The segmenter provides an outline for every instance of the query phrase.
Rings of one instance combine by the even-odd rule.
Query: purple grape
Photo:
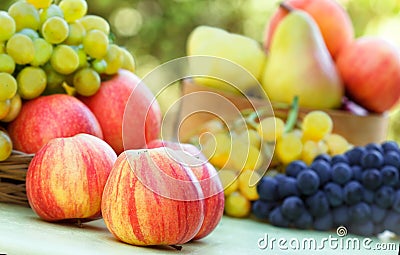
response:
[[[379,168],[383,165],[384,161],[382,153],[376,150],[369,150],[361,159],[361,165],[364,169],[375,168]]]
[[[314,160],[312,164],[311,163],[310,168],[316,172],[319,177],[320,181],[320,185],[322,185],[329,181],[331,178],[331,168],[330,164],[323,160]]]
[[[342,206],[337,207],[332,210],[333,220],[335,226],[346,225],[348,224],[349,220],[348,206],[344,205],[340,205]]]
[[[397,168],[398,170],[400,167],[400,156],[399,152],[391,151],[389,151],[384,154],[384,164],[387,165],[393,166]]]
[[[369,151],[375,150],[376,151],[380,152],[382,155],[384,152],[384,151],[382,147],[382,146],[376,143],[370,143],[366,145],[365,148]]]
[[[331,182],[330,182],[326,184],[323,189],[331,206],[334,207],[341,205],[343,201],[343,191],[341,186],[335,183]]]
[[[349,160],[347,159],[346,155],[342,154],[340,154],[333,156],[331,159],[331,164],[332,166],[336,164],[341,163],[349,164]]]
[[[352,178],[353,174],[352,170],[348,164],[344,163],[336,163],[332,168],[332,180],[337,183],[340,184],[344,184],[348,182]]]
[[[380,207],[374,204],[372,205],[371,206],[372,220],[374,223],[378,223],[382,222],[386,215],[387,211],[387,210]]]
[[[345,156],[346,155],[350,165],[354,166],[355,165],[359,165],[362,157],[367,151],[364,147],[355,147],[350,150],[346,152],[345,151]]]
[[[321,231],[325,231],[329,230],[333,228],[333,218],[331,213],[329,212],[327,213],[314,219],[314,221],[313,225],[314,229]]]
[[[273,225],[280,227],[289,227],[290,223],[290,221],[284,217],[281,211],[281,207],[279,206],[274,209],[273,209],[269,215],[269,222]]]
[[[270,212],[274,209],[277,204],[273,202],[268,202],[261,200],[256,200],[252,205],[252,212],[255,217],[263,220],[268,219],[268,216]]]
[[[314,158],[314,162],[316,160],[323,160],[327,162],[328,163],[332,162],[331,161],[331,157],[327,154],[323,153],[325,154],[320,154]]]
[[[367,203],[370,204],[374,203],[375,192],[371,190],[367,189],[364,188],[363,191],[363,198],[362,200]]]
[[[350,222],[359,223],[364,223],[370,220],[372,215],[371,208],[369,205],[364,202],[360,202],[356,204],[351,206],[350,206],[348,211],[349,215]]]
[[[392,211],[389,211],[386,216],[383,222],[383,225],[384,229],[391,231],[398,235],[400,235],[400,214],[396,212]]]
[[[324,192],[322,191],[318,191],[318,192],[308,197],[307,197],[305,202],[308,208],[311,215],[315,216],[315,217],[324,215],[330,211],[330,208],[328,200]]]
[[[378,169],[368,169],[362,172],[362,183],[366,189],[375,190],[380,187],[382,183],[382,179],[381,174]]]
[[[398,144],[394,141],[384,141],[386,142],[382,143],[381,147],[383,148],[384,152],[392,151],[399,152],[400,152],[400,150]]]
[[[355,180],[361,182],[362,178],[362,169],[359,165],[355,165],[351,167],[353,174],[353,180]]]
[[[369,221],[362,223],[354,223],[350,225],[349,230],[351,233],[363,236],[372,236],[374,233],[374,226],[373,222]]]
[[[312,227],[313,223],[313,218],[311,214],[306,210],[303,210],[302,214],[294,221],[294,225],[296,228],[303,229],[308,229]]]
[[[280,199],[282,199],[293,195],[295,196],[299,196],[300,194],[300,193],[297,187],[297,181],[295,178],[291,177],[286,177],[279,182],[278,189],[278,194]]]
[[[393,188],[388,186],[382,186],[382,187],[378,189],[375,193],[374,201],[376,205],[377,205],[382,208],[389,208],[393,203],[395,196],[395,192]]]
[[[399,181],[399,173],[395,166],[384,166],[381,170],[382,181],[383,185],[385,185],[395,187]]]
[[[298,197],[296,196],[289,196],[291,197],[287,197],[283,202],[281,206],[281,211],[284,216],[288,219],[292,221],[296,220],[303,212],[305,208],[303,201]]]
[[[261,200],[270,201],[277,201],[279,197],[278,190],[278,181],[274,178],[268,176],[264,176],[260,181],[257,186],[257,191]]]
[[[348,205],[352,205],[357,203],[361,201],[363,197],[363,188],[361,184],[359,182],[355,181],[350,181],[344,186],[343,191],[343,199]]]
[[[392,208],[395,212],[400,213],[400,190],[397,190],[394,195],[392,206]]]
[[[305,195],[309,195],[313,194],[317,191],[320,184],[320,181],[318,176],[314,171],[307,169],[305,169],[298,174],[297,179],[297,186],[301,193]]]
[[[286,166],[286,175],[292,177],[297,177],[298,173],[303,170],[307,168],[307,166],[304,161],[298,160],[297,160],[292,162]]]

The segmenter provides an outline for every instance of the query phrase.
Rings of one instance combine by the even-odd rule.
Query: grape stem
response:
[[[284,132],[286,133],[291,131],[294,127],[297,121],[299,111],[298,96],[295,96],[292,102],[291,107],[288,113],[288,115],[284,128]]]

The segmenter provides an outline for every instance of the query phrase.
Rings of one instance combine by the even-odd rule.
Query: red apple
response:
[[[347,92],[350,98],[363,107],[370,111],[380,113],[391,109],[399,99],[400,95],[400,51],[395,45],[381,38],[371,37],[363,37],[356,40],[342,51],[338,56],[336,64],[345,84]]]
[[[32,209],[43,219],[47,221],[73,220],[78,219],[85,221],[96,219],[100,217],[102,193],[106,182],[113,165],[117,157],[115,153],[107,143],[100,139],[94,136],[86,134],[79,134],[75,136],[67,138],[56,138],[51,140],[36,153],[31,162],[28,169],[26,179],[26,191],[29,203]]]
[[[134,74],[126,70],[121,69],[118,74],[106,81],[102,82],[100,89],[96,94],[90,97],[79,97],[93,112],[97,118],[102,128],[105,141],[119,154],[126,149],[135,149],[144,148],[147,142],[159,137],[161,122],[161,113],[160,108],[153,94],[143,82]]]
[[[203,238],[213,231],[221,220],[224,210],[224,194],[222,185],[216,170],[210,163],[206,162],[206,157],[194,145],[160,140],[153,140],[148,144],[148,148],[167,147],[179,152],[184,164],[190,166],[193,172],[199,181],[202,188],[205,199],[204,200],[204,220],[201,228],[194,238],[195,240]]]
[[[334,0],[288,0],[283,3],[293,8],[304,10],[314,18],[322,34],[327,47],[332,57],[335,59],[339,52],[354,40],[354,31],[350,17],[344,9]],[[273,15],[266,28],[264,43],[264,47],[267,51],[270,46],[275,29],[281,20],[287,15],[288,11],[280,7]]]
[[[102,131],[96,118],[90,110],[84,104],[74,97],[62,94],[56,94],[48,96],[42,96],[24,103],[18,117],[9,125],[8,130],[10,136],[14,144],[14,149],[28,153],[35,153],[45,144],[53,138],[70,137],[80,133],[87,133],[103,139]]]
[[[190,168],[174,160],[173,157],[178,158],[174,150],[167,148],[154,148],[156,149],[127,150],[119,156],[112,170],[103,192],[102,207],[102,214],[106,225],[116,238],[130,244],[143,246],[152,245],[173,245],[186,243],[194,238],[201,228],[204,218],[204,197],[201,186]]]

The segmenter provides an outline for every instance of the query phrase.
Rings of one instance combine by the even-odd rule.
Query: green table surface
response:
[[[209,255],[218,254],[251,254],[325,254],[398,254],[398,243],[394,250],[376,250],[377,245],[383,245],[378,239],[373,238],[369,246],[372,250],[366,250],[362,245],[364,238],[352,235],[348,235],[342,238],[337,236],[336,232],[305,231],[300,230],[279,228],[250,219],[236,219],[224,216],[222,220],[214,232],[202,240],[185,244],[182,250],[178,251],[168,247],[137,247],[117,241],[107,229],[102,219],[83,224],[82,229],[75,225],[58,224],[45,222],[39,219],[30,208],[14,205],[0,203],[0,254],[16,255],[55,254],[59,255],[74,254],[162,254],[205,254]],[[275,241],[273,247],[269,246],[264,249],[260,249],[257,244],[259,239],[264,237],[267,233],[269,240],[273,238],[287,240],[286,246],[287,250],[280,249]],[[303,248],[296,250],[289,247],[289,241],[293,239],[302,242],[306,239],[315,239],[319,247],[315,249]],[[329,234],[333,238],[338,238],[337,243],[330,246],[326,241],[324,250],[319,248],[324,238],[329,238]],[[361,244],[359,249],[355,249],[351,243],[348,248],[345,243],[351,238],[359,238]],[[343,240],[343,246],[339,245]],[[336,244],[340,246],[335,249]]]

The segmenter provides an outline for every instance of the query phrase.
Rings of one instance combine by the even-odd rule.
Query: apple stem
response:
[[[281,2],[279,5],[281,8],[289,12],[291,12],[295,10],[295,8],[294,8],[287,3],[285,2]]]
[[[179,251],[182,250],[182,246],[178,245],[168,245],[171,247]]]
[[[77,219],[77,223],[76,223],[79,228],[83,228],[83,224],[81,220],[79,219]]]

